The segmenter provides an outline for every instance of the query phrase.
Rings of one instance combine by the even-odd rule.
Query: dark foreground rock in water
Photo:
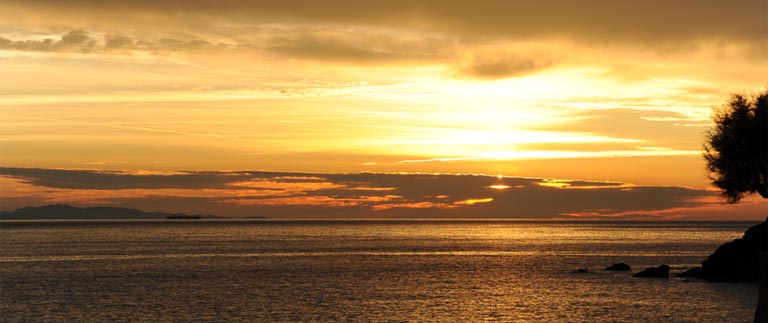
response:
[[[629,271],[631,270],[631,266],[627,264],[623,263],[617,263],[605,268],[605,270],[610,271]]]
[[[703,271],[701,267],[694,267],[682,273],[677,274],[676,277],[700,277],[703,275]]]
[[[648,278],[669,278],[669,273],[670,267],[667,265],[661,265],[658,267],[652,267],[644,270],[633,275],[633,277]]]
[[[700,271],[694,269],[682,274],[687,274],[686,277],[693,277],[711,280],[712,281],[735,282],[757,282],[759,277],[759,262],[757,254],[766,250],[766,221],[748,229],[742,238],[733,240],[722,245],[702,263]]]

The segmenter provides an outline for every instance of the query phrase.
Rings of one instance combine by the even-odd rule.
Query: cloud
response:
[[[179,39],[163,38],[155,40],[144,40],[118,34],[107,34],[102,37],[94,35],[97,33],[81,30],[72,30],[57,38],[51,38],[16,40],[0,37],[0,50],[12,50],[36,52],[69,52],[94,53],[135,51],[158,52],[193,51],[198,50],[215,49],[215,45],[201,39]]]
[[[553,66],[561,61],[549,55],[516,52],[494,55],[481,54],[457,65],[457,58],[475,51],[478,46],[505,44],[512,48],[528,42],[548,43],[548,52],[572,53],[566,47],[588,48],[598,52],[605,48],[617,47],[635,54],[648,50],[667,56],[671,51],[686,53],[702,51],[701,44],[717,44],[709,52],[737,44],[739,59],[760,60],[768,47],[764,45],[764,3],[760,0],[728,1],[724,0],[636,1],[586,0],[509,1],[495,0],[466,1],[454,0],[436,2],[424,0],[363,1],[341,0],[321,1],[304,0],[285,2],[267,0],[257,1],[186,1],[181,5],[175,1],[78,1],[74,3],[44,0],[19,1],[12,0],[0,2],[0,30],[13,31],[13,36],[0,35],[0,49],[26,51],[108,53],[141,51],[159,54],[186,52],[194,55],[203,52],[258,56],[265,54],[280,58],[365,64],[375,62],[412,62],[449,63],[460,76],[484,79],[496,79],[530,74]],[[72,30],[61,36],[40,39],[39,35],[61,33],[66,27]],[[642,74],[653,67],[643,66],[634,74]],[[616,53],[609,51],[614,60]]]
[[[356,63],[383,62],[407,62],[445,60],[451,56],[450,51],[455,45],[452,41],[431,37],[422,38],[418,37],[405,38],[389,33],[361,31],[331,30],[321,31],[299,27],[297,28],[256,28],[251,36],[251,40],[223,43],[215,43],[199,38],[163,38],[155,39],[138,36],[133,37],[120,34],[105,34],[101,36],[91,36],[99,33],[80,30],[73,30],[63,35],[58,39],[50,38],[27,40],[16,40],[0,37],[0,50],[11,50],[37,52],[118,53],[123,54],[138,52],[155,54],[220,52],[232,55],[245,54],[252,56],[269,55],[276,57],[308,60]]]
[[[233,172],[180,172],[165,174],[106,171],[12,168],[0,168],[0,179],[7,188],[1,193],[6,207],[24,202],[29,204],[68,203],[79,205],[105,204],[146,208],[164,204],[163,210],[172,212],[189,211],[187,206],[173,201],[194,199],[196,207],[224,215],[263,215],[274,217],[354,216],[359,217],[461,217],[536,218],[620,216],[626,214],[653,214],[662,210],[691,208],[711,204],[705,199],[716,197],[714,192],[678,187],[637,186],[625,183],[466,175],[430,174],[318,174],[239,171]]]
[[[90,52],[98,47],[98,43],[96,39],[90,37],[88,33],[82,30],[72,30],[57,39],[48,38],[39,40],[22,40],[16,41],[0,37],[0,50],[41,51],[45,52],[52,51]]]
[[[184,172],[172,174],[133,174],[129,172],[107,171],[75,170],[32,168],[0,168],[0,175],[16,178],[32,185],[37,186],[60,189],[88,189],[109,190],[130,189],[207,188],[221,188],[230,183],[254,178],[255,176],[246,176],[242,173],[233,172],[227,173],[205,172],[198,172],[192,173]]]
[[[644,142],[630,144],[631,150],[635,150],[639,148],[651,148],[656,145],[683,152],[700,150],[700,143],[703,139],[703,131],[710,123],[708,114],[703,116],[680,113],[672,110],[685,111],[685,107],[658,107],[649,102],[647,107],[642,106],[643,100],[637,99],[633,101],[620,102],[614,101],[608,104],[612,108],[572,110],[569,122],[558,125],[558,130],[573,132],[599,133],[606,136],[622,138],[643,138]],[[542,149],[548,147],[530,145],[525,148],[535,148]],[[637,108],[622,108],[624,104],[638,106]],[[601,150],[604,150],[610,146],[602,144]],[[548,146],[550,148],[557,148],[558,144]],[[702,109],[698,109],[697,114],[701,114]],[[654,98],[648,98],[651,102]]]
[[[547,68],[553,65],[553,61],[542,57],[526,57],[514,53],[510,54],[485,57],[481,56],[472,58],[471,63],[461,69],[459,74],[471,77],[486,79],[495,79],[520,76],[534,73]]]
[[[132,48],[136,42],[133,38],[122,35],[109,34],[105,36],[104,45],[104,49],[119,49]]]
[[[295,58],[329,61],[361,62],[416,61],[439,60],[449,56],[446,52],[452,45],[450,41],[434,38],[419,38],[409,39],[386,33],[373,33],[356,30],[349,31],[319,32],[308,29],[302,28],[297,30],[283,30],[279,36],[272,37],[260,43],[254,43],[246,46],[261,49],[276,55]]]

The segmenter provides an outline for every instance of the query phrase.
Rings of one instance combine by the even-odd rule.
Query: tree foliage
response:
[[[768,89],[764,92],[754,96],[734,95],[726,105],[716,109],[713,117],[714,125],[707,134],[707,141],[704,147],[705,151],[704,155],[713,185],[721,189],[722,196],[730,203],[736,203],[748,194],[758,194],[768,199]]]

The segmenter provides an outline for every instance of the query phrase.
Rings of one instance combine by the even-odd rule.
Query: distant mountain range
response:
[[[94,219],[163,219],[174,216],[181,218],[193,218],[197,217],[202,218],[222,218],[214,215],[188,215],[181,213],[175,214],[160,212],[145,212],[140,210],[134,209],[114,207],[96,207],[80,208],[67,205],[56,204],[38,207],[29,207],[21,208],[11,212],[0,212],[0,219]]]

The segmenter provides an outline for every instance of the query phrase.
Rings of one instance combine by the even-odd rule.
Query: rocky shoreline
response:
[[[691,268],[674,276],[695,279],[710,282],[749,282],[758,283],[760,276],[760,255],[765,253],[767,245],[766,238],[768,219],[764,222],[753,226],[746,230],[742,238],[735,239],[720,246],[697,267]],[[645,278],[669,278],[670,266],[663,264],[657,267],[649,267],[635,273],[632,277]],[[603,269],[607,271],[631,271],[632,267],[625,263],[617,263]],[[586,268],[575,271],[579,273],[586,273],[590,271]]]
[[[766,252],[766,227],[768,224],[768,219],[767,221],[749,228],[745,233],[743,237],[724,244],[717,248],[707,259],[703,261],[700,267],[696,267],[677,275],[679,277],[688,277],[702,279],[714,282],[758,282],[760,273],[758,254]]]

